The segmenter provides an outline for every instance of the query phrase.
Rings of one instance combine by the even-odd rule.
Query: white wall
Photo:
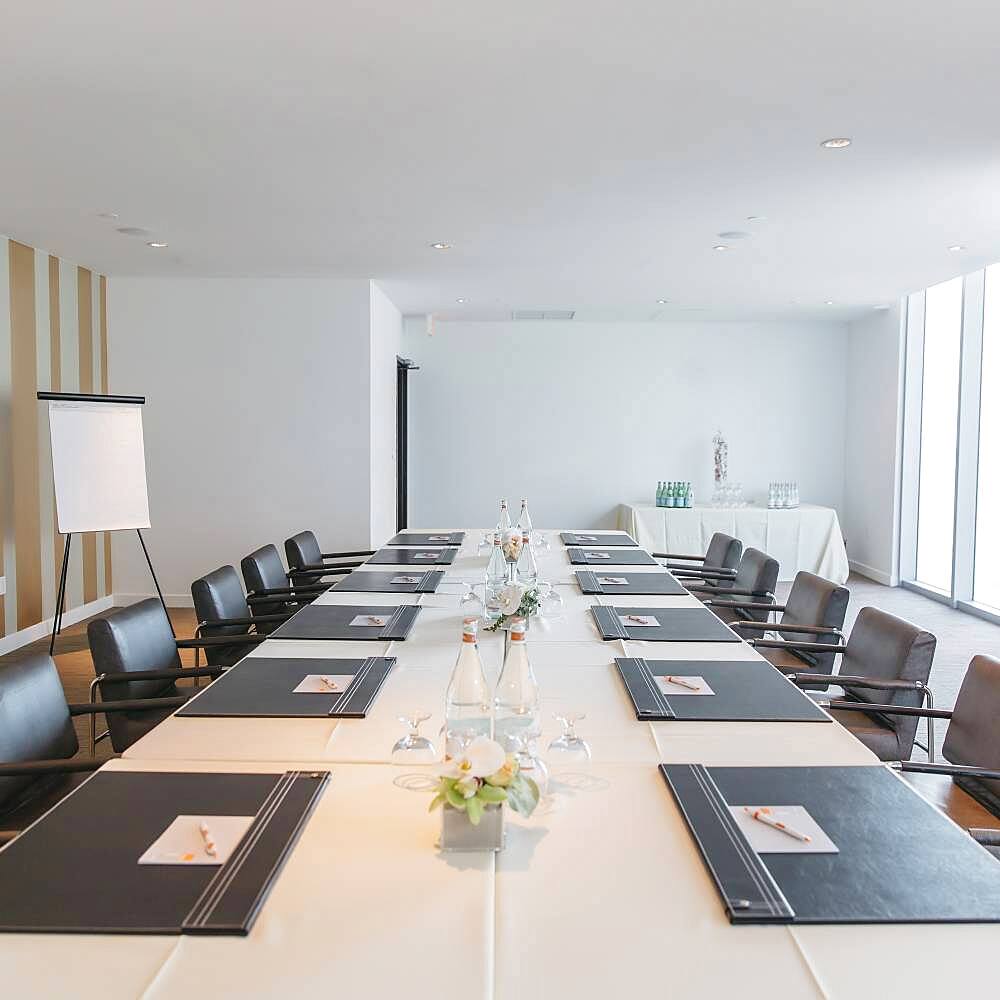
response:
[[[371,481],[371,515],[370,535],[373,545],[380,545],[396,533],[396,360],[401,349],[402,329],[402,314],[378,286],[372,282],[371,287]]]
[[[798,479],[803,500],[841,507],[844,472],[844,441],[846,328],[839,324],[438,322],[429,337],[423,323],[407,322],[403,349],[422,366],[410,380],[411,524],[492,524],[498,497],[529,498],[535,524],[586,527],[614,526],[618,503],[633,500],[650,502],[658,479],[692,480],[698,501],[708,500],[712,478],[712,435],[720,426],[729,440],[730,478],[743,482],[748,496],[765,497],[769,479]]]
[[[384,499],[372,499],[373,419],[378,412],[378,448],[385,449],[384,387],[370,376],[374,354],[372,314],[390,311],[366,280],[282,279],[158,279],[114,278],[109,291],[112,391],[145,394],[144,424],[152,526],[146,536],[163,591],[175,601],[188,597],[192,579],[223,564],[235,564],[253,548],[270,541],[280,545],[290,533],[306,528],[315,529],[325,550],[367,548]],[[151,593],[150,579],[134,537],[116,535],[114,542],[114,584],[116,595]]]
[[[846,496],[843,524],[852,568],[882,583],[897,585],[899,440],[902,387],[901,371],[902,353],[901,309],[898,303],[891,308],[849,325],[848,342],[846,448],[845,478]]]

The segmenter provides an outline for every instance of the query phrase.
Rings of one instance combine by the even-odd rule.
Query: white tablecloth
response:
[[[725,508],[698,506],[691,508],[659,508],[654,505],[623,504],[619,507],[618,527],[631,534],[639,544],[650,551],[700,555],[705,553],[712,534],[720,531],[740,539],[746,547],[755,547],[779,561],[779,580],[791,581],[799,570],[805,570],[840,584],[846,583],[849,573],[847,554],[836,510],[828,507],[804,505],[797,509],[771,510],[763,507]]]

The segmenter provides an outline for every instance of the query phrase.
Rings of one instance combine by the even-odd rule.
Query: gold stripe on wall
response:
[[[99,281],[100,348],[101,356],[101,391],[104,395],[109,393],[109,373],[108,358],[109,354],[108,335],[107,288],[107,276],[101,275]],[[113,594],[112,571],[111,532],[104,532],[103,536],[105,571],[105,595]]]
[[[92,274],[89,269],[77,267],[78,297],[79,363],[79,384],[81,393],[94,393],[93,312],[93,297]],[[97,578],[97,550],[95,533],[89,532],[81,535],[83,556],[83,599],[85,603],[96,600],[98,595]]]
[[[50,360],[51,368],[50,377],[51,391],[56,392],[61,391],[62,380],[61,369],[61,327],[60,304],[60,263],[57,257],[50,255],[48,259],[49,281]],[[63,556],[64,538],[58,531],[58,524],[54,495],[53,497],[52,515],[54,530],[54,564],[52,568],[57,589],[60,576]]]
[[[40,501],[37,412],[37,364],[35,298],[35,250],[11,240],[9,246],[11,355],[12,390],[11,395],[12,466],[14,470],[13,499],[17,608],[17,628],[22,629],[42,620],[41,551],[39,505]]]

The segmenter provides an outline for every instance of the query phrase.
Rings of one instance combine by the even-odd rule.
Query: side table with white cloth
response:
[[[800,569],[840,584],[846,583],[849,573],[847,553],[836,510],[830,507],[806,505],[791,509],[770,509],[760,506],[733,508],[698,506],[690,508],[664,508],[646,504],[621,504],[618,514],[618,528],[630,533],[639,545],[650,551],[684,554],[704,554],[713,533],[720,531],[740,539],[745,546],[762,550],[780,562],[779,580],[790,581]]]

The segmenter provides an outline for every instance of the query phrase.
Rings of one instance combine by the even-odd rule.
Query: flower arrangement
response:
[[[508,563],[517,563],[523,546],[523,539],[520,531],[512,529],[504,532],[501,541],[501,548],[505,558]]]
[[[539,602],[539,596],[537,588],[528,588],[522,584],[516,583],[509,583],[503,587],[499,594],[499,605],[500,615],[492,624],[485,626],[485,631],[495,631],[506,625],[511,618],[522,617],[527,620],[530,615],[537,613]]]
[[[466,812],[471,825],[478,825],[486,808],[491,805],[509,804],[511,808],[525,816],[530,816],[539,802],[539,790],[535,781],[521,773],[519,765],[514,755],[505,753],[499,743],[483,735],[472,740],[459,757],[448,761],[445,772],[441,775],[437,791],[428,809],[432,810],[440,806]]]

